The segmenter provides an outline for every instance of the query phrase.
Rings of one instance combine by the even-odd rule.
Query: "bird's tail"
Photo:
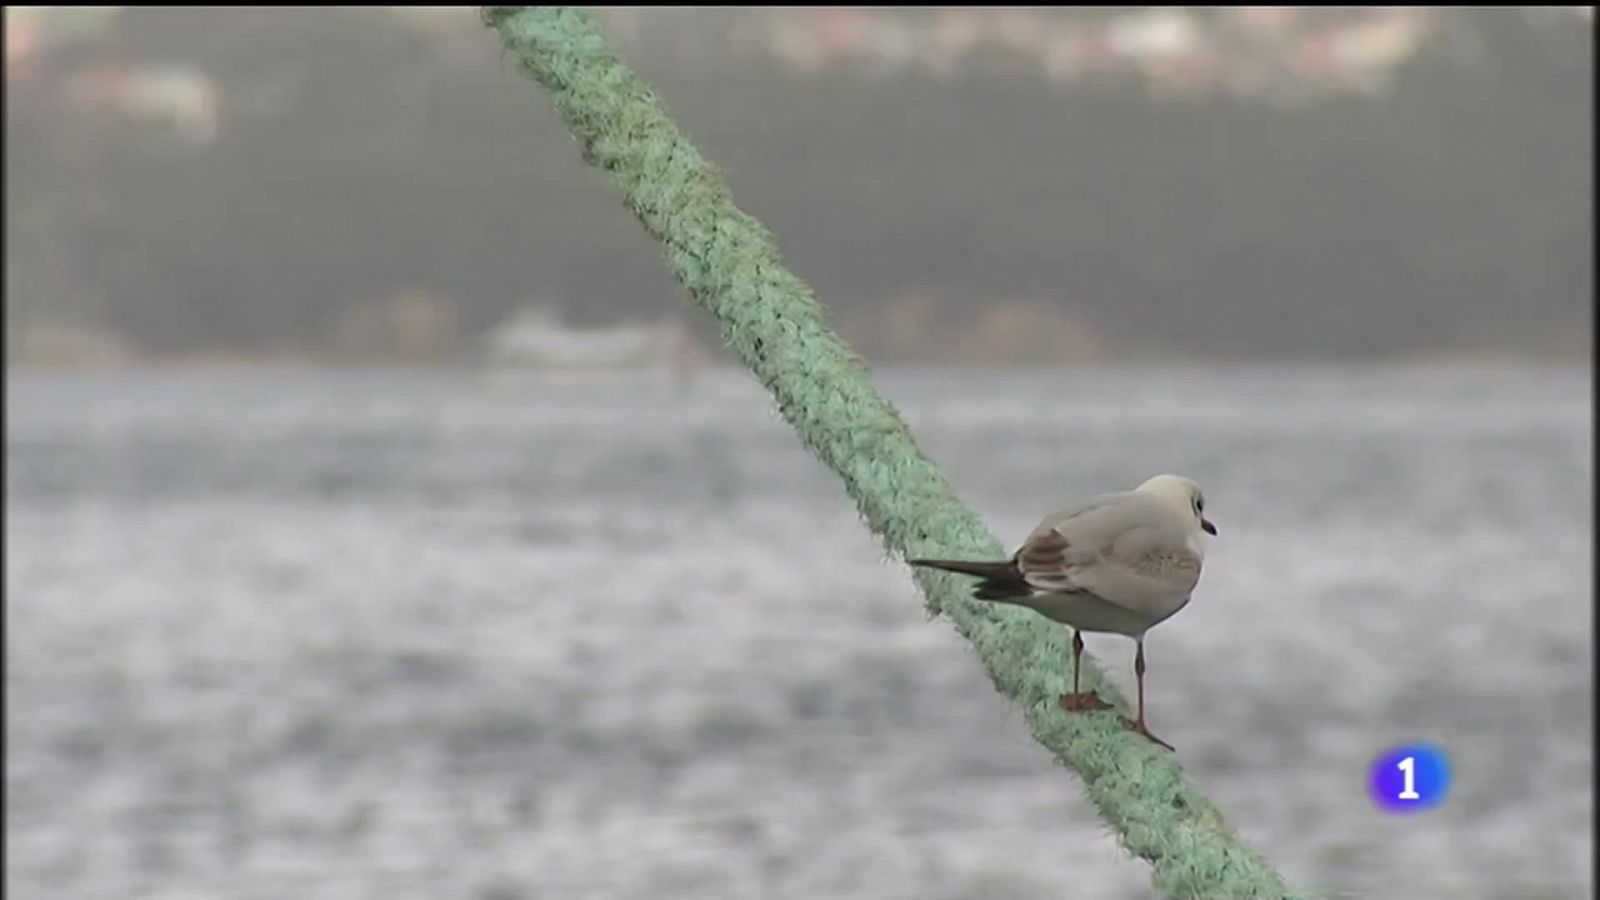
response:
[[[910,565],[947,571],[979,577],[981,581],[975,585],[973,595],[976,599],[1003,602],[1014,600],[1030,595],[1033,591],[1018,568],[1015,559],[991,562],[923,559],[907,559]]]
[[[991,562],[923,559],[907,559],[909,565],[937,569],[985,578],[994,578],[1016,573],[1015,563],[1011,560]]]

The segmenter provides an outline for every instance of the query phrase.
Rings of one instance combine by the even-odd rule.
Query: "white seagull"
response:
[[[1023,606],[1073,628],[1073,691],[1059,698],[1061,708],[1074,712],[1108,709],[1109,705],[1092,692],[1079,692],[1079,666],[1083,647],[1082,632],[1110,632],[1130,637],[1136,642],[1135,671],[1138,682],[1138,712],[1135,720],[1122,719],[1124,726],[1171,750],[1172,746],[1149,732],[1144,721],[1144,634],[1186,606],[1200,576],[1204,555],[1202,532],[1216,536],[1216,527],[1204,517],[1204,500],[1200,488],[1188,478],[1164,473],[1149,479],[1134,490],[1102,495],[1078,508],[1047,515],[1008,561],[907,560],[912,565],[978,576],[973,595],[979,600]]]

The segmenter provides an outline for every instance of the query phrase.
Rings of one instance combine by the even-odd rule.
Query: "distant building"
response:
[[[137,344],[128,337],[85,321],[75,321],[61,318],[8,322],[6,332],[7,363],[23,366],[110,367],[119,367],[135,362],[141,355]]]
[[[32,61],[51,52],[54,48],[80,37],[92,36],[103,32],[114,23],[123,8],[116,6],[6,6],[4,10],[5,60],[8,76]]]
[[[97,66],[76,73],[69,85],[68,94],[73,101],[90,108],[106,110],[137,120],[168,129],[186,143],[198,146],[207,146],[217,138],[219,123],[218,92],[212,79],[199,69],[184,63],[122,65],[112,64]]]
[[[1436,28],[1435,11],[1414,7],[1351,7],[1324,16],[1322,9],[1299,7],[1221,7],[1210,17],[1179,7],[1132,8],[1106,16],[1088,16],[1058,9],[941,7],[917,15],[879,7],[797,7],[765,9],[758,14],[719,20],[728,32],[718,44],[739,53],[766,53],[787,68],[806,72],[849,66],[882,73],[911,71],[925,75],[952,76],[998,51],[1005,59],[1034,66],[1051,83],[1066,85],[1101,74],[1143,74],[1155,92],[1167,96],[1202,95],[1226,91],[1272,99],[1290,96],[1305,98],[1352,90],[1376,91]],[[639,9],[607,11],[606,17],[621,34],[642,42],[642,30],[675,34],[690,22],[706,23],[684,13],[673,29],[661,30],[675,19],[672,9],[651,10],[650,29],[644,29]],[[682,42],[656,40],[658,48]]]
[[[453,350],[459,339],[459,317],[455,305],[447,300],[422,291],[405,291],[380,300],[348,307],[340,319],[336,331],[337,349],[344,355],[360,358],[423,360],[441,357]]]

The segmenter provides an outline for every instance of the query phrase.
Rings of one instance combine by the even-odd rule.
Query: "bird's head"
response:
[[[1150,478],[1135,490],[1151,495],[1175,508],[1193,516],[1202,530],[1215,537],[1217,529],[1204,515],[1204,499],[1202,491],[1196,483],[1185,477],[1169,474],[1162,474]]]

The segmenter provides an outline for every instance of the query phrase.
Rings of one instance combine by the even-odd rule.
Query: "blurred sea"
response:
[[[861,525],[836,480],[806,453],[755,383],[739,372],[710,372],[681,396],[666,385],[558,382],[492,390],[462,371],[6,376],[6,895],[10,898],[948,898],[1149,898],[1148,868],[1119,849],[1071,774],[1053,763],[945,620],[928,621],[906,572]],[[1219,530],[1195,602],[1149,636],[1149,721],[1241,834],[1314,897],[1575,899],[1592,893],[1591,392],[1588,369],[1255,368],[974,372],[879,369],[876,381],[1008,548],[1048,509],[1173,469],[1197,478]],[[1364,796],[1367,762],[1392,743],[1436,741],[1453,759],[1455,788],[1443,807],[1413,818],[1386,818]],[[1091,635],[1090,652],[1131,692],[1131,641]]]

